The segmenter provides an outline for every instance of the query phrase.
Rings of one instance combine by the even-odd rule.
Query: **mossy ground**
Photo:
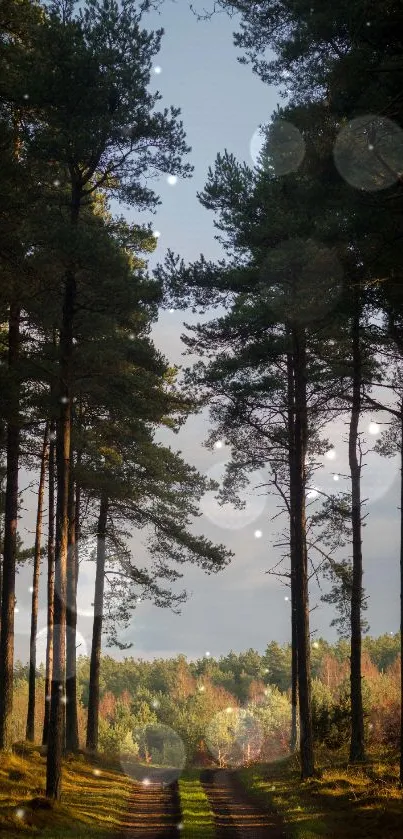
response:
[[[62,799],[50,809],[31,808],[30,801],[44,797],[46,762],[39,749],[27,749],[24,755],[0,755],[0,834],[10,839],[18,839],[22,836],[34,835],[40,832],[41,836],[55,839],[96,837],[102,839],[116,833],[132,793],[132,782],[117,768],[112,768],[100,762],[91,762],[82,756],[64,761]]]
[[[298,761],[294,758],[271,766],[256,766],[243,770],[240,774],[246,788],[276,809],[283,818],[290,839],[342,839],[401,839],[403,832],[403,794],[398,784],[398,766],[391,755],[370,754],[366,765],[348,766],[345,754],[330,758],[324,754],[319,754],[317,759],[318,777],[301,783]]]

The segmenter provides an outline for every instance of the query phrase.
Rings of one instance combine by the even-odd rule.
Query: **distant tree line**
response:
[[[256,738],[256,730],[264,735],[257,744],[257,757],[270,760],[290,754],[291,694],[291,646],[270,642],[262,655],[252,649],[242,653],[230,653],[217,659],[212,656],[189,662],[184,656],[146,661],[131,657],[118,661],[110,656],[102,656],[99,713],[99,750],[112,758],[123,757],[128,751],[144,759],[141,748],[146,729],[166,731],[161,726],[168,726],[182,739],[188,762],[213,761],[219,758],[223,766],[230,758],[235,739],[233,729],[246,713],[258,728],[251,727],[251,744]],[[364,727],[370,744],[397,750],[399,735],[400,636],[385,635],[378,638],[365,637],[363,648]],[[321,638],[311,643],[312,663],[312,705],[314,741],[336,750],[348,742],[350,709],[349,694],[349,644],[344,640],[331,645]],[[14,674],[16,707],[13,719],[14,740],[23,739],[28,696],[29,666],[17,662]],[[81,655],[77,662],[79,737],[81,746],[85,744],[86,722],[90,706],[90,659]],[[45,669],[37,677],[38,707],[43,709]],[[39,740],[43,719],[38,713],[36,735]]]

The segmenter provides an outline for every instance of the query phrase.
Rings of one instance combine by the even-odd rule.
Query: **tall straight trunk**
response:
[[[96,574],[94,604],[94,616],[90,668],[90,676],[88,710],[87,735],[86,745],[87,749],[96,751],[98,746],[99,703],[100,697],[99,685],[100,681],[100,670],[103,612],[105,569],[106,547],[105,543],[108,508],[108,499],[102,497],[100,507],[97,531],[97,551]]]
[[[291,482],[293,487],[295,510],[295,580],[296,624],[298,667],[298,684],[300,727],[300,753],[302,778],[308,778],[314,774],[314,760],[311,697],[311,680],[308,579],[306,537],[306,514],[305,505],[307,436],[306,351],[306,340],[302,330],[295,328],[293,332],[293,348],[295,403],[295,440]]]
[[[295,570],[295,548],[291,544],[291,550],[294,554],[294,556],[291,561],[294,565],[291,571],[291,704],[292,708],[290,748],[292,753],[296,751],[298,740],[298,726],[297,722],[298,712],[298,646],[297,623],[296,587]]]
[[[1,486],[0,491],[0,528],[1,526],[0,535],[0,548],[3,543],[4,546],[4,507],[3,486]],[[0,637],[1,635],[1,610],[2,596],[3,584],[2,586],[3,578],[3,548],[0,551]]]
[[[3,561],[2,552],[1,550],[0,557],[0,638],[1,636],[1,611],[2,593],[3,585],[2,587],[3,573]]]
[[[53,637],[53,663],[49,727],[48,734],[46,792],[47,797],[59,800],[61,795],[62,758],[65,747],[65,677],[66,631],[67,565],[68,539],[68,515],[71,425],[71,367],[72,361],[74,306],[76,293],[75,273],[68,271],[65,278],[65,286],[62,325],[60,336],[59,385],[60,415],[57,424],[56,459],[57,469],[56,535],[55,552],[54,628]]]
[[[47,578],[47,635],[46,658],[45,695],[45,705],[42,744],[47,746],[50,711],[50,706],[53,660],[53,637],[54,615],[54,588],[55,566],[55,456],[55,424],[52,422],[50,426],[49,443],[48,488],[48,536],[47,557],[48,561]]]
[[[351,696],[351,728],[350,761],[361,761],[365,759],[361,660],[362,634],[361,620],[363,567],[362,558],[362,527],[361,504],[361,461],[358,449],[359,442],[358,431],[361,407],[362,365],[360,339],[360,309],[356,291],[354,291],[354,312],[352,322],[352,335],[353,387],[349,434],[349,464],[351,477],[352,495],[352,509],[351,513],[353,552],[353,566],[351,600],[351,663],[350,674]]]
[[[59,346],[58,393],[60,400],[60,414],[57,423],[56,457],[57,471],[57,492],[56,515],[54,615],[53,650],[53,665],[47,751],[46,796],[56,800],[61,800],[62,760],[65,744],[65,677],[67,569],[70,456],[71,446],[71,419],[73,338],[74,313],[76,296],[76,281],[74,268],[70,267],[65,273],[62,321]],[[72,188],[70,221],[73,227],[78,223],[79,218],[81,194],[78,186],[73,183]]]
[[[10,374],[10,389],[13,393],[12,406],[7,425],[6,461],[6,483],[4,525],[3,570],[1,613],[0,659],[2,670],[2,681],[0,695],[0,750],[10,751],[12,744],[12,732],[11,728],[12,716],[13,689],[14,637],[16,550],[18,504],[18,476],[20,437],[19,416],[19,404],[20,390],[17,370],[19,358],[20,332],[20,307],[11,303],[9,312],[8,367]],[[13,374],[17,378],[12,381]]]
[[[80,517],[81,511],[81,489],[80,484],[76,481],[75,502],[75,511],[74,515],[75,523],[75,537],[76,549],[75,553],[76,565],[76,590],[78,585],[79,565],[79,543],[81,536],[81,521]],[[80,462],[80,453],[78,453],[77,458],[77,466]]]
[[[401,469],[400,504],[400,646],[401,668],[401,684],[400,686],[401,702],[400,738],[400,784],[403,785],[403,399],[400,408],[400,422],[401,424],[400,439]]]
[[[298,664],[297,631],[296,576],[295,533],[295,512],[294,489],[290,481],[290,507],[289,511],[290,523],[290,571],[291,593],[291,704],[292,710],[290,744],[290,748],[293,753],[297,746],[298,733],[297,729],[298,699]],[[292,466],[291,459],[295,449],[295,400],[293,366],[291,353],[287,354],[287,389],[288,411],[288,445],[289,471],[291,476]]]
[[[66,752],[77,752],[79,747],[77,705],[76,649],[77,609],[77,554],[75,514],[76,510],[74,478],[71,471],[70,478],[69,503],[69,527],[67,573],[67,600],[66,623]]]
[[[40,472],[38,492],[33,571],[31,617],[30,644],[29,683],[28,708],[27,712],[26,735],[26,741],[34,742],[35,730],[35,697],[36,675],[36,643],[38,612],[39,585],[40,573],[43,508],[45,485],[45,481],[48,453],[48,447],[49,425],[47,422],[45,427],[41,457]]]

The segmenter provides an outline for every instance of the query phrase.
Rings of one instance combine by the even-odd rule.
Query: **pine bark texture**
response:
[[[403,400],[401,406],[401,416],[400,420],[401,426],[400,445],[401,467],[401,483],[400,492],[401,496],[400,509],[400,587],[400,647],[401,673],[400,678],[401,708],[400,712],[401,716],[400,725],[400,783],[403,787]]]
[[[31,618],[30,639],[29,685],[26,733],[26,740],[34,743],[35,733],[35,698],[36,676],[36,642],[38,615],[38,607],[41,554],[43,508],[49,439],[48,441],[49,429],[48,423],[46,423],[42,449],[38,491],[36,523],[32,588]]]
[[[74,478],[71,473],[70,478],[69,505],[69,526],[67,572],[67,597],[66,626],[67,630],[66,639],[66,752],[77,752],[79,747],[77,704],[76,644],[77,614],[77,560],[76,527],[75,519],[76,508]]]
[[[352,351],[353,373],[353,388],[349,435],[349,464],[351,477],[352,495],[352,529],[353,551],[353,569],[351,599],[351,662],[350,675],[351,697],[351,726],[350,761],[363,761],[365,757],[362,688],[362,669],[361,664],[362,642],[361,612],[362,600],[362,582],[363,574],[362,551],[361,483],[361,462],[358,450],[359,443],[358,430],[361,408],[362,364],[360,341],[360,313],[358,304],[355,300],[355,310],[352,322]]]
[[[103,613],[104,586],[105,574],[106,544],[105,545],[108,508],[108,499],[102,498],[100,507],[97,532],[97,556],[94,607],[94,616],[90,668],[90,677],[88,711],[87,736],[86,744],[88,749],[96,751],[98,747],[98,736],[100,689],[99,690]]]
[[[73,342],[73,325],[76,288],[74,273],[70,271],[66,273],[65,282],[62,328],[60,335],[59,389],[60,407],[60,416],[57,422],[56,459],[57,473],[56,534],[55,547],[54,629],[53,634],[53,663],[47,757],[46,796],[57,800],[61,797],[62,758],[65,748],[65,700],[66,623],[67,571],[70,451],[71,447],[71,366]]]
[[[307,435],[306,350],[305,336],[302,330],[294,327],[292,336],[294,373],[295,405],[294,440],[292,471],[290,478],[293,496],[292,501],[295,518],[295,584],[296,624],[298,667],[298,684],[299,704],[301,772],[304,779],[314,775],[314,758],[311,703],[311,679],[308,578],[306,539],[306,520],[305,507]]]
[[[290,520],[290,571],[291,593],[291,698],[292,712],[291,725],[290,748],[293,753],[297,747],[298,735],[298,726],[297,722],[298,712],[298,670],[297,625],[296,580],[295,530],[295,505],[293,501],[293,487],[290,486],[289,516]],[[292,355],[288,352],[287,359],[287,387],[288,409],[288,454],[290,475],[292,470],[292,459],[294,451],[295,439],[295,400]]]
[[[53,636],[54,614],[54,587],[55,565],[55,443],[55,425],[51,422],[50,431],[48,477],[48,534],[47,557],[48,561],[47,576],[47,635],[46,658],[45,691],[45,705],[42,744],[47,746],[50,711],[50,704],[53,662]]]
[[[8,364],[10,379],[16,377],[12,383],[13,395],[7,426],[6,461],[6,480],[4,526],[3,565],[0,652],[2,687],[0,693],[0,750],[10,751],[12,746],[13,669],[14,661],[14,621],[15,599],[16,549],[18,506],[18,475],[20,438],[19,415],[19,393],[18,370],[20,339],[20,309],[18,305],[12,304],[9,311],[9,331]]]
[[[53,666],[47,750],[46,796],[56,800],[61,800],[62,759],[65,748],[65,710],[66,622],[67,574],[70,467],[72,412],[71,408],[72,392],[72,368],[74,315],[77,289],[74,269],[72,265],[66,272],[64,282],[63,307],[59,346],[58,391],[60,402],[60,412],[56,427],[56,458],[57,482],[54,611],[53,654]],[[71,223],[73,227],[78,223],[80,208],[80,189],[73,183],[71,205]]]

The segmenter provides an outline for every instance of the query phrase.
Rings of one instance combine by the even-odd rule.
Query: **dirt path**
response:
[[[162,785],[158,778],[151,777],[148,784],[133,782],[133,793],[128,806],[127,812],[122,822],[118,839],[156,839],[179,839],[180,833],[178,826],[180,819],[179,792],[177,783],[167,784]]]
[[[260,839],[284,839],[284,834],[280,820],[274,812],[259,806],[244,789],[235,773],[225,770],[204,770],[201,775],[201,779],[215,817],[216,833],[216,839]]]

